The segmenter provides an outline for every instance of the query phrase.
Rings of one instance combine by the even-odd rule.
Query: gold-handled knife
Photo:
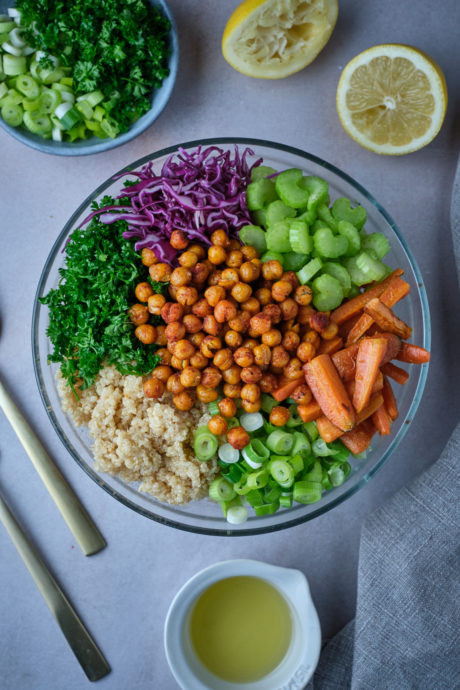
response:
[[[111,669],[106,660],[80,619],[67,598],[30,542],[3,499],[0,495],[0,519],[3,523],[47,604],[89,680],[96,681],[109,673]]]
[[[98,552],[106,546],[106,541],[68,483],[46,451],[33,430],[9,394],[1,380],[0,381],[0,405],[22,444],[38,473],[61,513],[85,555],[89,556]]]

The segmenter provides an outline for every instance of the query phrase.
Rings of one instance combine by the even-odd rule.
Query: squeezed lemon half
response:
[[[359,54],[346,65],[339,80],[337,91],[337,109],[340,120],[347,133],[359,144],[375,153],[399,155],[415,151],[430,143],[441,129],[447,106],[447,88],[442,70],[430,57],[414,47],[397,44],[387,44],[373,47]]]
[[[286,77],[302,69],[312,62],[328,41],[337,20],[338,8],[337,0],[244,0],[234,11],[225,28],[222,40],[222,53],[231,66],[247,76],[270,79]]]

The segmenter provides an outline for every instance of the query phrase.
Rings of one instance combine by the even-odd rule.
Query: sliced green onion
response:
[[[321,457],[325,457],[330,456],[336,454],[334,448],[330,448],[326,442],[322,438],[318,438],[313,442],[312,446],[312,450],[315,455]]]
[[[17,90],[21,92],[28,99],[33,100],[37,99],[40,95],[40,88],[37,82],[29,75],[25,74],[23,75],[19,75],[16,80],[16,86]]]
[[[3,69],[4,73],[8,76],[17,76],[26,73],[27,69],[26,58],[23,56],[17,56],[10,54],[5,54],[3,57]]]
[[[54,113],[57,107],[61,101],[61,94],[57,91],[47,89],[42,92],[39,98],[39,108],[43,113],[48,114]]]
[[[309,504],[317,502],[321,500],[322,492],[322,486],[320,482],[308,481],[299,481],[294,483],[293,496],[294,501],[304,504]]]
[[[280,507],[289,508],[293,507],[292,506],[293,500],[292,493],[282,493],[280,497],[279,496],[279,501]]]
[[[311,453],[311,446],[309,440],[305,434],[299,431],[293,432],[294,442],[293,446],[291,450],[291,454],[294,455],[298,453],[302,450],[308,451],[306,453]]]
[[[284,454],[289,453],[293,445],[294,441],[292,434],[286,433],[281,430],[277,429],[270,434],[267,439],[266,443],[269,449],[278,454]]]
[[[53,141],[62,141],[63,137],[63,130],[56,126],[54,126],[52,132],[52,137]]]
[[[59,119],[65,130],[69,130],[71,129],[82,120],[82,116],[80,112],[73,106],[69,103],[62,103],[56,107],[55,114]]]
[[[240,477],[239,481],[234,484],[234,488],[235,492],[239,495],[244,495],[248,493],[251,489],[251,488],[248,484],[248,479],[249,475],[246,473]]]
[[[315,441],[318,437],[319,435],[316,424],[313,420],[312,422],[307,422],[303,424],[303,428],[304,430],[307,434],[311,442]]]
[[[100,91],[94,91],[82,95],[77,98],[78,103],[86,100],[93,109],[96,106],[104,100],[104,94]]]
[[[320,482],[323,476],[323,469],[320,462],[317,460],[315,460],[311,469],[303,475],[302,479],[304,480],[316,482]]]
[[[240,426],[240,422],[238,418],[237,417],[233,417],[227,420],[227,425],[229,430],[236,427]]]
[[[213,416],[218,415],[221,413],[220,412],[217,401],[213,401],[209,403],[208,402],[208,407],[209,413]]]
[[[233,447],[230,443],[225,443],[219,447],[218,451],[218,455],[221,461],[227,464],[232,464],[238,462],[239,458],[239,451]]]
[[[218,441],[216,437],[209,431],[206,433],[195,434],[194,441],[194,451],[198,460],[203,461],[208,461],[214,456],[218,448]]]
[[[220,477],[211,482],[209,489],[209,496],[212,500],[219,501],[230,501],[235,497],[236,493],[233,485],[224,478]]]
[[[0,112],[3,119],[7,125],[14,127],[18,127],[22,123],[23,117],[23,113],[22,109],[19,105],[7,104],[2,107]]]
[[[227,509],[227,513],[226,518],[228,523],[235,525],[242,524],[247,521],[248,517],[248,511],[246,507],[233,505]]]
[[[223,474],[227,480],[233,483],[237,483],[241,478],[241,476],[245,473],[239,463],[235,463],[227,466],[221,461],[219,461],[220,466],[224,465],[226,470]]]
[[[42,136],[46,135],[50,135],[52,130],[52,124],[50,119],[47,115],[43,114],[43,115],[38,111],[28,111],[24,113],[23,119],[25,127],[31,132]]]
[[[256,516],[261,516],[268,515],[276,513],[280,506],[279,499],[271,503],[258,506],[255,506],[254,509]]]
[[[246,501],[253,507],[259,506],[263,504],[263,498],[262,493],[261,491],[256,489],[257,490],[252,490],[248,492],[245,496]]]
[[[296,403],[292,403],[289,408],[290,416],[286,424],[287,427],[290,428],[298,426],[302,424],[302,420],[299,415],[298,411],[298,407]]]
[[[281,493],[282,489],[276,481],[272,479],[269,483],[264,490],[264,501],[267,503],[271,503],[278,500]]]
[[[25,47],[26,43],[23,37],[23,29],[19,28],[20,27],[15,27],[10,31],[9,36],[9,42],[14,46],[21,49]]]
[[[241,415],[240,420],[240,424],[245,430],[249,432],[253,432],[262,427],[263,427],[263,416],[258,412],[253,413],[246,413]]]
[[[247,482],[247,486],[249,486],[250,490],[262,489],[268,484],[269,478],[269,472],[265,469],[264,469],[251,473],[248,477]]]
[[[335,462],[331,469],[328,470],[328,475],[330,479],[332,486],[336,487],[341,485],[345,480],[351,471],[351,467],[348,462],[341,465]]]
[[[8,93],[8,89],[7,85],[3,82],[1,83],[0,84],[0,100],[4,98],[7,94]],[[1,61],[1,56],[0,58],[0,63]],[[1,70],[1,66],[0,68]]]
[[[1,22],[0,23],[0,35],[3,34],[9,33],[11,31],[16,27],[16,23],[13,21],[3,21]]]
[[[271,413],[272,409],[278,405],[278,402],[270,395],[266,393],[262,393],[261,396],[261,408],[265,413],[269,415]]]
[[[304,462],[301,453],[297,453],[287,460],[289,464],[290,464],[293,469],[295,476],[304,470]]]
[[[278,484],[284,488],[289,488],[293,484],[294,480],[294,470],[292,466],[287,462],[278,460],[270,463],[270,473],[273,478]]]

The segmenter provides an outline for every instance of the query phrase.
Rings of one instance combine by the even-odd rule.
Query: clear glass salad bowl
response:
[[[38,287],[34,307],[32,327],[32,344],[36,377],[43,402],[52,424],[66,448],[83,470],[102,488],[126,506],[155,521],[183,530],[205,534],[235,536],[270,532],[297,525],[324,513],[344,501],[365,485],[390,456],[402,440],[419,405],[427,375],[428,365],[400,365],[410,369],[410,378],[405,386],[393,385],[400,413],[393,425],[391,435],[374,439],[365,459],[351,459],[352,470],[345,483],[325,493],[320,502],[308,505],[295,504],[291,509],[281,509],[273,515],[258,517],[251,515],[246,523],[231,526],[222,515],[219,505],[207,499],[181,506],[174,506],[160,502],[118,478],[96,472],[93,467],[90,438],[86,428],[76,427],[68,415],[62,411],[56,383],[57,365],[48,365],[47,358],[52,348],[46,334],[48,323],[48,308],[40,305],[39,299],[59,283],[59,270],[66,260],[63,250],[69,236],[89,213],[91,202],[107,194],[117,195],[121,187],[121,181],[112,176],[98,187],[79,207],[67,222],[56,241],[46,262]],[[331,200],[340,196],[346,196],[365,207],[367,214],[366,231],[371,232],[384,232],[390,242],[391,250],[384,261],[392,267],[401,267],[411,288],[410,295],[398,305],[397,314],[414,328],[412,342],[430,349],[430,316],[424,284],[417,264],[402,234],[389,215],[364,188],[343,172],[323,160],[295,148],[262,140],[223,138],[188,142],[181,145],[185,150],[193,150],[199,145],[217,145],[224,149],[251,147],[255,158],[263,157],[263,163],[279,170],[294,167],[302,169],[305,174],[322,176],[329,184]],[[149,161],[153,161],[154,171],[159,171],[166,157],[177,150],[178,145],[148,155],[126,167],[124,171],[135,169]]]

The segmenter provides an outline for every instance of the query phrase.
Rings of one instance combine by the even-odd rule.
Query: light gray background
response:
[[[168,670],[163,650],[163,622],[171,599],[180,586],[198,570],[223,558],[249,557],[300,569],[308,576],[326,640],[354,615],[359,535],[364,517],[436,459],[452,430],[459,411],[459,301],[449,228],[450,193],[459,139],[453,123],[458,122],[459,2],[451,0],[433,3],[429,0],[369,0],[362,2],[341,0],[338,23],[329,44],[309,68],[283,81],[254,81],[232,70],[220,55],[220,38],[227,19],[238,1],[170,0],[170,5],[178,24],[181,52],[179,75],[170,103],[156,123],[140,137],[119,149],[95,156],[67,159],[45,155],[25,147],[0,130],[0,315],[1,321],[0,374],[107,538],[108,547],[97,555],[85,560],[1,412],[0,417],[0,479],[5,495],[105,653],[113,669],[99,687],[174,690],[178,687]],[[76,465],[51,428],[35,384],[30,345],[30,327],[33,298],[42,267],[57,234],[72,212],[91,191],[117,169],[152,151],[184,141],[212,136],[254,136],[296,146],[328,160],[362,183],[388,210],[410,243],[426,282],[433,324],[432,361],[425,393],[418,412],[400,448],[369,485],[331,513],[299,527],[270,535],[229,539],[188,534],[158,525],[130,511],[106,494]],[[344,133],[335,111],[335,90],[342,67],[355,55],[373,44],[398,41],[419,46],[439,62],[447,78],[450,100],[445,125],[436,140],[423,150],[401,158],[377,156],[359,147]],[[89,685],[4,530],[0,528],[0,686],[6,690],[79,689]]]

